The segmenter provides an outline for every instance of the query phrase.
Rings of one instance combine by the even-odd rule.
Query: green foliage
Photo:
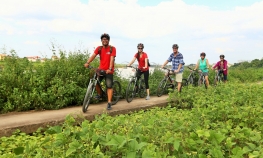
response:
[[[1,144],[0,153],[1,157],[73,157],[117,157],[145,158],[152,157],[194,157],[198,158],[207,157],[261,157],[263,153],[263,122],[262,107],[263,98],[257,97],[263,95],[263,84],[230,84],[232,83],[214,88],[210,87],[207,91],[203,88],[189,87],[181,93],[170,93],[170,106],[163,108],[156,108],[145,111],[112,117],[105,114],[96,117],[95,121],[91,122],[86,120],[77,126],[73,117],[67,116],[65,123],[61,126],[57,126],[51,127],[43,133],[39,131],[35,132],[31,136],[18,132],[10,137],[4,137],[0,138]]]
[[[84,96],[89,79],[89,69],[85,69],[83,65],[86,61],[89,55],[86,51],[82,52],[71,52],[67,53],[64,51],[60,50],[59,54],[60,58],[59,60],[47,60],[42,63],[40,61],[36,62],[31,62],[24,58],[22,59],[18,58],[15,51],[11,51],[11,56],[5,59],[3,63],[3,68],[0,74],[0,112],[2,113],[12,111],[21,111],[35,109],[57,109],[72,105],[81,104]],[[98,65],[98,60],[96,60],[94,65]]]

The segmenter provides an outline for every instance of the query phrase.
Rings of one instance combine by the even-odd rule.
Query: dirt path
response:
[[[106,103],[103,103],[90,105],[88,110],[84,115],[82,112],[82,106],[79,106],[68,108],[57,110],[36,111],[22,112],[18,112],[0,115],[0,136],[10,136],[17,128],[23,132],[28,133],[32,133],[40,127],[44,128],[48,125],[56,125],[64,122],[66,116],[69,114],[76,116],[84,117],[89,120],[93,120],[95,115],[100,114],[104,112],[108,112],[108,114],[114,116],[114,115],[123,114],[142,109],[146,109],[158,106],[167,106],[167,96],[163,96],[161,97],[153,97],[149,100],[145,100],[144,98],[136,98],[130,103],[128,103],[124,100],[119,101],[116,105],[112,106],[112,110],[108,111],[106,109]]]

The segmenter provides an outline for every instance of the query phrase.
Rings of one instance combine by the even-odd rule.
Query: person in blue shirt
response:
[[[176,79],[174,80],[177,82],[178,86],[177,85],[178,91],[179,93],[181,90],[181,86],[183,77],[184,65],[185,64],[183,59],[183,55],[178,51],[179,46],[177,44],[173,44],[172,49],[173,49],[173,53],[171,54],[170,55],[168,59],[166,60],[162,66],[162,69],[168,62],[172,62],[172,71],[174,71],[170,74],[174,74]]]

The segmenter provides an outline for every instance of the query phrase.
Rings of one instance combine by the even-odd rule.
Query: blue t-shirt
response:
[[[173,52],[172,54],[171,54],[168,59],[168,62],[172,62],[172,69],[173,71],[178,69],[180,63],[181,65],[182,63],[182,66],[179,72],[180,73],[182,73],[184,69],[184,64],[185,64],[183,60],[183,56],[179,51],[178,53],[175,57]]]

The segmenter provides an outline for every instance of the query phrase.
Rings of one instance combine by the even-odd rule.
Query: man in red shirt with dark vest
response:
[[[114,64],[114,60],[116,56],[116,48],[112,46],[109,45],[110,37],[108,34],[105,33],[101,35],[101,38],[102,46],[98,46],[95,50],[93,54],[84,65],[85,67],[89,67],[90,64],[99,53],[100,57],[100,64],[99,69],[104,71],[107,73],[102,76],[100,76],[100,82],[104,77],[106,81],[106,83],[108,100],[107,109],[110,110],[111,110],[111,104],[113,92],[112,86],[113,84],[113,80]],[[101,95],[101,92],[97,85],[96,84],[96,89],[99,95]]]

